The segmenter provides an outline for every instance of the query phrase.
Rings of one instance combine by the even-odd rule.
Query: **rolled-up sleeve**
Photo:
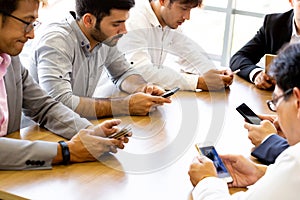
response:
[[[58,32],[54,32],[50,34],[47,34],[46,38],[42,38],[41,41],[35,51],[35,66],[37,71],[38,81],[42,88],[46,90],[50,96],[61,102],[73,110],[75,110],[79,103],[80,99],[79,97],[73,94],[72,85],[72,76],[71,78],[72,70],[72,63],[74,51],[74,48],[68,44],[65,40],[64,36]]]

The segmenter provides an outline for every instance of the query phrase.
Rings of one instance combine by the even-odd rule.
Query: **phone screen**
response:
[[[235,109],[245,118],[247,122],[258,125],[260,124],[261,120],[245,103],[242,104]]]
[[[219,156],[214,146],[210,146],[200,147],[197,143],[196,146],[200,154],[204,155],[210,159],[211,160],[212,160],[215,167],[217,171],[218,177],[226,180],[226,182],[232,182],[233,180],[227,169],[225,165]]]

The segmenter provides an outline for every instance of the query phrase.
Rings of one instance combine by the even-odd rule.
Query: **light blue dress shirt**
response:
[[[100,77],[104,69],[109,75],[111,79],[120,89],[122,81],[132,74],[139,74],[130,67],[123,54],[118,51],[117,47],[110,47],[104,44],[99,44],[91,51],[89,51],[90,47],[89,41],[83,33],[75,20],[75,16],[71,13],[68,17],[60,22],[49,23],[45,28],[39,28],[35,38],[31,45],[32,53],[29,61],[30,65],[29,70],[36,81],[38,81],[42,88],[46,90],[49,94],[57,100],[62,102],[69,107],[75,110],[79,103],[81,97],[92,97]]]

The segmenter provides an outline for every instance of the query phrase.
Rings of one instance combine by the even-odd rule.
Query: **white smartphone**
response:
[[[200,154],[205,156],[212,160],[214,165],[215,166],[217,171],[218,177],[229,183],[233,182],[233,180],[225,165],[219,156],[214,146],[200,146],[200,144],[196,144],[195,146]]]

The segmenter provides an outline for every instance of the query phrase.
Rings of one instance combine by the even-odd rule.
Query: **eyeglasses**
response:
[[[283,94],[275,98],[276,99],[269,100],[266,102],[268,106],[268,107],[271,111],[276,112],[276,104],[278,103],[279,99],[288,95],[291,93],[292,93],[293,89],[294,88],[289,88],[291,89],[286,90]]]
[[[25,24],[24,29],[24,31],[26,34],[32,31],[32,30],[37,28],[37,27],[41,25],[41,22],[37,21],[38,20],[31,22],[27,22],[13,15],[9,14],[5,12],[1,12],[5,15],[9,17],[11,17]]]

